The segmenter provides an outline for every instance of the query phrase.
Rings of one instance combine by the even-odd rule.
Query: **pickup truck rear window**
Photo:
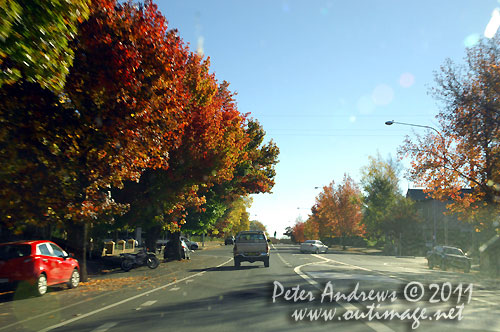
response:
[[[257,243],[264,242],[266,241],[264,235],[262,234],[257,233],[253,234],[241,234],[236,240],[236,242],[245,243]]]

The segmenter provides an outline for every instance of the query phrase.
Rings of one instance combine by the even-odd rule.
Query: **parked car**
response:
[[[197,242],[193,241],[190,240],[185,237],[181,236],[181,241],[182,239],[191,251],[197,250],[199,247]]]
[[[306,240],[305,242],[301,243],[300,250],[301,253],[316,253],[314,254],[323,253],[327,253],[328,250],[328,246],[324,245],[321,241],[317,240]]]
[[[186,242],[181,237],[182,254],[182,259],[185,259],[190,260],[190,255],[191,251],[190,248]]]
[[[234,245],[235,238],[233,237],[235,236],[229,236],[231,237],[226,237],[225,241],[224,242],[225,245]]]
[[[455,247],[443,246],[437,246],[427,253],[428,266],[431,270],[435,266],[440,266],[442,270],[446,271],[448,267],[455,267],[461,269],[466,273],[470,271],[472,259],[466,256],[461,249]]]
[[[235,267],[239,267],[242,261],[252,262],[260,261],[264,262],[264,267],[269,267],[270,252],[269,243],[270,242],[263,231],[245,231],[238,233],[238,234],[235,240],[233,251],[234,263]]]
[[[47,292],[47,287],[59,284],[66,284],[70,288],[74,288],[78,286],[80,281],[80,269],[78,261],[53,242],[44,240],[36,241],[23,241],[4,243],[0,244],[0,285],[9,288],[16,289],[22,284],[28,286],[36,295],[41,296]]]

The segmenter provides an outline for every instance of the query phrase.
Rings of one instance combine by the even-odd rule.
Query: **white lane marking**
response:
[[[91,331],[92,332],[105,332],[119,323],[115,322],[108,322]]]
[[[180,287],[174,287],[169,290],[170,291],[176,291],[180,289]]]
[[[148,301],[142,304],[141,306],[150,306],[157,302],[157,300],[151,300],[153,301]]]
[[[350,280],[354,279],[356,280],[379,281],[389,283],[394,283],[401,284],[401,281],[394,278],[389,277],[370,274],[371,275],[361,274],[357,274],[337,272],[309,272],[309,275],[316,279],[325,279],[346,280]]]
[[[329,261],[333,262],[347,266],[354,268],[357,268],[363,270],[372,272],[386,276],[393,279],[397,279],[406,282],[408,282],[408,280],[392,275],[389,276],[384,273],[377,271],[376,271],[350,264],[341,262],[331,259],[326,258],[315,254],[311,255],[321,259],[322,259],[326,262]],[[499,304],[485,300],[477,298],[472,298],[472,301],[476,301],[481,302],[495,307]]]
[[[318,283],[306,274],[301,271],[302,267],[314,264],[316,263],[315,262],[307,263],[296,267],[293,271],[305,280],[312,285],[321,291],[323,291]],[[362,322],[366,325],[377,332],[395,332],[394,330],[379,322],[373,321],[371,322]],[[341,303],[336,303],[347,310],[354,311],[360,310],[355,306],[349,302]],[[314,255],[318,257],[320,256]],[[319,257],[322,258],[324,257]]]
[[[389,275],[380,271],[372,270],[373,269],[364,268],[359,266],[346,263],[327,258],[320,256],[316,254],[311,255],[318,258],[319,258],[325,261],[326,262],[332,262],[343,265],[353,268],[374,273],[390,278],[396,279],[405,282],[409,282],[408,280],[393,275]]]
[[[69,324],[79,320],[93,315],[98,313],[112,308],[123,304],[136,299],[150,294],[166,288],[179,283],[193,278],[204,274],[206,272],[203,271],[181,279],[169,283],[164,285],[142,293],[104,307],[87,313],[77,317],[67,320],[55,325],[46,328],[39,331],[42,332],[50,331],[52,330]],[[233,258],[229,259],[229,260],[209,270],[218,268],[229,263],[233,261]]]
[[[193,282],[193,281],[191,278],[190,280],[186,280],[186,284],[191,283],[189,282]]]
[[[292,267],[292,266],[289,262],[285,261],[281,255],[279,254],[281,253],[276,253],[276,254],[284,264],[288,267]],[[274,249],[276,249],[274,245],[272,243],[271,246]]]
[[[333,262],[339,264],[348,266],[366,271],[372,272],[376,272],[370,269],[366,268],[365,268],[350,264],[338,261],[320,256],[319,254],[313,254],[310,256],[313,256],[321,259],[328,262]]]
[[[311,278],[306,274],[301,271],[301,268],[305,266],[311,265],[316,263],[317,262],[313,262],[309,263],[303,264],[294,268],[294,272],[304,279],[309,283],[315,287],[317,287],[319,290],[319,284],[315,280]]]
[[[277,254],[277,255],[284,264],[288,267],[292,267],[292,265],[288,262],[284,260],[282,256],[278,253]]]
[[[156,300],[151,300],[153,301],[148,301],[142,304],[141,305],[140,307],[136,308],[136,311],[138,311],[142,309],[142,307],[150,306],[157,302]]]

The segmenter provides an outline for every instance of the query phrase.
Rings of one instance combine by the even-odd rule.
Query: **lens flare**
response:
[[[477,34],[472,34],[466,37],[464,41],[465,48],[466,47],[472,47],[478,43],[480,39],[480,35],[476,33]]]
[[[500,26],[500,10],[499,8],[495,8],[491,14],[491,18],[485,29],[484,34],[485,38],[493,38],[495,35]]]
[[[402,87],[407,88],[411,87],[414,83],[415,79],[413,75],[411,73],[407,72],[405,73],[403,73],[400,77],[399,82]]]
[[[197,49],[197,54],[201,56],[205,55],[204,54],[204,38],[205,37],[201,36],[199,38],[198,36]]]

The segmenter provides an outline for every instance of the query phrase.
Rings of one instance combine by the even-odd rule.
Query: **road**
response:
[[[288,331],[292,330],[321,331],[330,330],[345,331],[411,331],[412,327],[420,331],[442,331],[448,329],[459,331],[500,331],[499,287],[497,283],[479,278],[478,274],[453,271],[428,270],[424,258],[398,258],[387,256],[332,252],[324,254],[300,254],[297,245],[275,245],[272,250],[269,269],[261,263],[242,263],[241,268],[234,268],[230,246],[195,252],[190,261],[173,262],[162,264],[154,270],[143,267],[124,273],[118,273],[97,279],[72,290],[63,288],[53,290],[41,298],[26,298],[0,301],[0,331],[90,331],[94,332],[161,331],[174,329],[182,331]],[[384,312],[392,313],[394,317],[382,316]],[[440,320],[434,313],[441,309]],[[425,307],[427,317],[420,315]]]

